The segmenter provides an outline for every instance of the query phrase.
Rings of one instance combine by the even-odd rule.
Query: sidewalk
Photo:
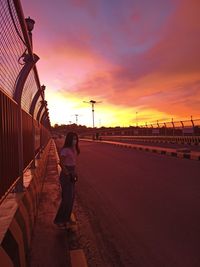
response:
[[[46,266],[51,267],[87,267],[87,262],[82,248],[81,250],[77,239],[77,225],[73,226],[73,230],[69,231],[65,229],[59,229],[53,222],[56,213],[60,202],[60,186],[58,176],[58,163],[59,159],[58,157],[55,143],[52,141],[49,152],[45,177],[42,192],[41,191],[39,206],[33,233],[29,255],[29,267],[42,267]],[[75,217],[72,213],[71,219],[75,222]]]
[[[45,178],[42,192],[41,192],[39,208],[33,233],[33,235],[29,257],[30,267],[41,267],[45,266],[52,267],[66,267],[70,266],[70,257],[69,246],[68,242],[67,231],[58,229],[53,223],[54,217],[58,207],[60,199],[60,190],[58,180],[58,173],[57,164],[58,160],[55,151],[55,146],[53,142],[52,142],[49,153]]]

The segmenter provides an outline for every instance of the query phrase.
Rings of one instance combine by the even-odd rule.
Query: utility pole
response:
[[[78,118],[79,114],[74,114],[76,123],[78,126]]]
[[[98,102],[94,100],[90,100],[89,102],[85,101],[82,102],[86,103],[91,104],[92,108],[92,115],[93,127],[93,129],[95,125],[94,120],[94,108],[95,104],[100,103],[102,102],[100,101]]]
[[[78,124],[78,114],[75,114],[76,122],[77,126]]]
[[[138,127],[138,116],[137,118],[138,112],[136,112],[136,127]]]
[[[77,114],[73,114],[72,116],[71,114],[71,118],[73,116],[74,117],[75,115],[75,122],[78,126],[78,117],[82,115]],[[73,119],[73,121],[74,121],[74,120]]]

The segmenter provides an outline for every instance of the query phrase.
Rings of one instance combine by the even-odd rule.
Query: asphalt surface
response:
[[[94,258],[92,267],[97,266],[107,267],[111,266],[140,267],[200,267],[200,255],[199,251],[200,243],[200,163],[197,161],[182,159],[120,147],[105,144],[81,141],[80,145],[81,149],[81,153],[78,160],[79,178],[77,185],[77,199],[78,203],[87,215],[87,222],[90,226],[95,236],[94,241],[98,251],[98,257],[102,259],[95,264]]]

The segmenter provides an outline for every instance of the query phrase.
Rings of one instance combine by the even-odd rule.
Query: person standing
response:
[[[61,149],[60,156],[60,161],[61,171],[59,179],[60,180],[61,190],[62,191],[61,196],[61,202],[54,220],[54,223],[59,226],[64,227],[70,226],[71,222],[70,218],[73,207],[74,200],[75,194],[75,182],[77,181],[76,164],[76,156],[79,155],[80,151],[78,142],[79,142],[77,134],[73,132],[69,132],[66,136],[63,148]]]

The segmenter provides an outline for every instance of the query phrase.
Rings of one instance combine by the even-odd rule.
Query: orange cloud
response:
[[[83,111],[82,100],[94,99],[103,101],[101,116],[107,118],[106,114],[111,114],[108,123],[121,125],[134,123],[135,111],[139,112],[141,120],[149,121],[166,118],[183,118],[191,115],[200,116],[199,108],[200,104],[200,55],[199,51],[200,43],[200,4],[199,0],[176,0],[155,4],[155,2],[149,3],[140,1],[136,3],[130,1],[128,7],[122,2],[116,1],[115,6],[107,1],[70,0],[61,2],[59,7],[53,3],[48,6],[41,4],[30,10],[38,16],[38,24],[34,33],[35,42],[34,48],[42,58],[37,65],[42,83],[46,84],[50,105],[52,109],[52,121],[57,119],[53,116],[56,112],[56,102],[52,99],[57,99],[57,105],[64,108],[67,99],[71,101],[74,105],[67,107],[67,112]],[[52,23],[52,14],[56,17]],[[47,12],[43,15],[47,7]]]

